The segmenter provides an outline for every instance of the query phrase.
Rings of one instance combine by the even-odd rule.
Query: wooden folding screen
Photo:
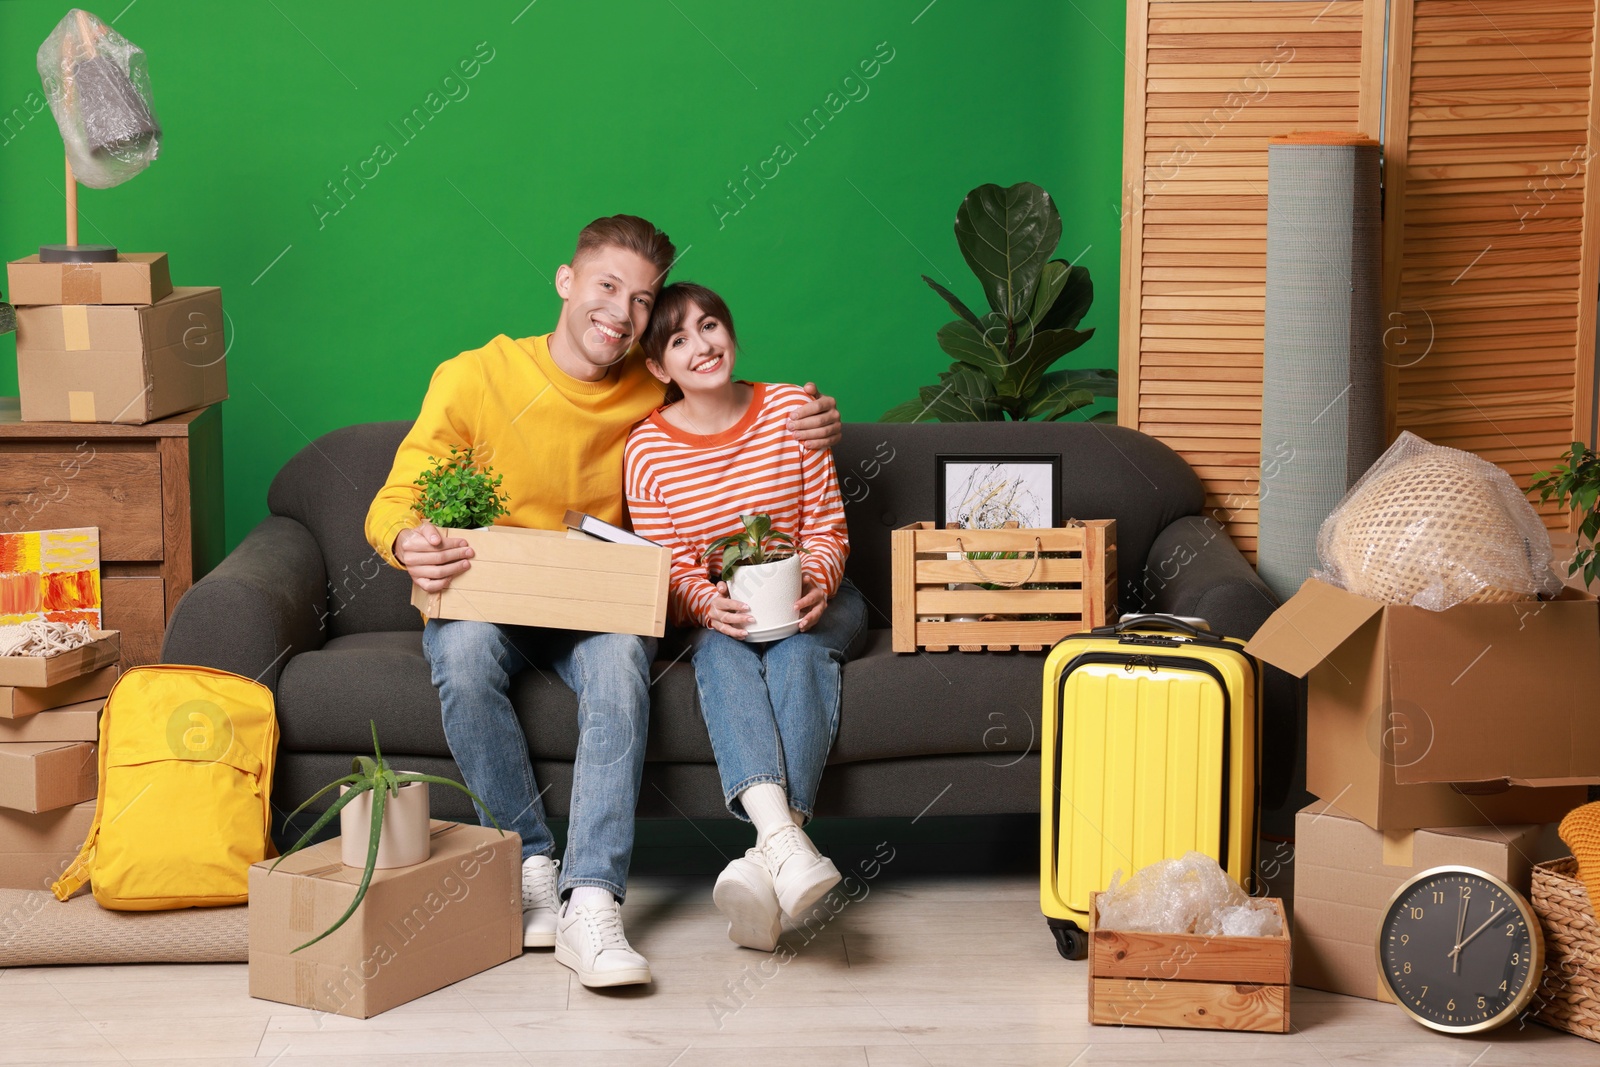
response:
[[[1391,342],[1390,414],[1393,428],[1474,452],[1502,466],[1525,488],[1535,471],[1552,467],[1571,440],[1591,438],[1596,304],[1596,153],[1595,0],[1395,0],[1390,15],[1389,93],[1386,118],[1385,305]],[[1565,526],[1565,515],[1545,508],[1547,524]]]
[[[1267,144],[1271,136],[1298,130],[1336,130],[1376,135],[1379,118],[1384,10],[1382,0],[1340,0],[1302,3],[1289,0],[1132,0],[1128,14],[1121,297],[1119,421],[1162,439],[1186,458],[1206,484],[1208,509],[1253,561],[1260,482],[1260,420],[1266,240]]]

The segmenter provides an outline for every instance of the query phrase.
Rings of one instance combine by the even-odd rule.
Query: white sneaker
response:
[[[770,872],[766,867],[764,854],[760,848],[751,848],[744,856],[731,861],[717,879],[713,893],[714,904],[729,921],[728,934],[730,940],[744,947],[769,952],[775,949],[781,929],[779,906]]]
[[[543,856],[533,856],[524,861],[522,868],[523,946],[547,948],[555,944],[559,907],[557,892],[557,870],[559,862]]]
[[[841,880],[841,875],[831,860],[819,854],[807,835],[798,826],[786,825],[776,830],[757,846],[764,855],[766,869],[770,870],[775,894],[783,913],[791,918],[796,918],[810,909]]]
[[[576,907],[569,905],[559,919],[555,942],[555,959],[575,972],[583,986],[604,987],[633,984],[648,984],[651,980],[650,967],[644,957],[631,948],[623,932],[619,907],[613,898]]]

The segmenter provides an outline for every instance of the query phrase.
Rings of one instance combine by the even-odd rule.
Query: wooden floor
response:
[[[787,962],[732,946],[710,902],[709,879],[636,878],[625,912],[630,938],[651,960],[656,982],[646,990],[605,994],[585,990],[545,951],[528,951],[520,959],[363,1022],[249,998],[244,964],[23,968],[0,971],[0,1062],[96,1067],[136,1061],[236,1067],[273,1064],[566,1064],[662,1067],[720,1064],[894,1067],[1132,1064],[1479,1065],[1539,1064],[1543,1067],[1600,1064],[1600,1046],[1537,1026],[1476,1038],[1450,1038],[1416,1027],[1393,1006],[1296,988],[1293,995],[1294,1034],[1252,1035],[1088,1026],[1084,998],[1084,966],[1058,957],[1038,910],[1036,880],[1024,876],[896,877],[887,869],[811,939],[786,934],[794,957]]]

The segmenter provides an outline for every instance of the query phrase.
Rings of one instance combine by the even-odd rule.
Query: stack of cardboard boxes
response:
[[[172,287],[165,253],[126,254],[109,263],[42,263],[36,254],[7,264],[11,303],[17,307],[17,351],[21,417],[24,422],[59,421],[140,424],[221,401],[227,397],[223,319],[220,290],[215,287]]]
[[[1376,942],[1383,909],[1400,885],[1418,872],[1447,863],[1476,866],[1527,894],[1531,866],[1561,847],[1549,825],[1586,800],[1588,783],[1600,782],[1600,729],[1595,729],[1593,703],[1600,690],[1600,605],[1586,593],[1569,588],[1555,601],[1505,604],[1465,604],[1440,612],[1374,602],[1312,579],[1264,625],[1246,649],[1266,662],[1306,679],[1308,699],[1307,788],[1321,800],[1297,815],[1294,861],[1294,983],[1370,999],[1389,1000],[1376,965]]]
[[[0,657],[0,888],[47,890],[78,852],[93,821],[98,782],[97,747],[99,713],[117,676],[121,644],[115,631],[109,631],[89,645],[52,657]]]

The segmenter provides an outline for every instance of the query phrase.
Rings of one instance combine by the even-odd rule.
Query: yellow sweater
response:
[[[400,446],[385,484],[371,503],[364,528],[368,541],[391,566],[400,566],[391,553],[398,532],[421,524],[413,505],[420,493],[413,480],[431,465],[429,457],[448,457],[450,448],[477,447],[476,455],[504,477],[500,490],[509,497],[509,513],[496,520],[498,525],[561,530],[566,509],[585,511],[611,523],[621,523],[623,511],[623,450],[630,428],[662,403],[664,387],[650,375],[641,356],[634,352],[600,382],[584,382],[571,377],[551,360],[547,335],[514,340],[501,334],[480,349],[465,352],[437,367],[417,419]]]

